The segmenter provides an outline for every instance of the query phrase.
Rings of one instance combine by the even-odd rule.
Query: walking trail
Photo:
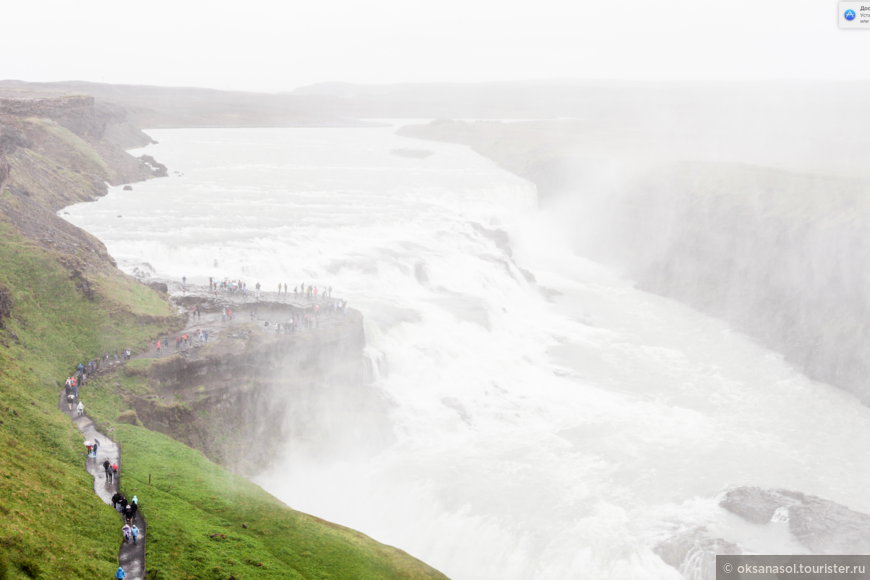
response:
[[[96,438],[99,442],[97,458],[85,458],[85,468],[94,478],[94,491],[107,505],[112,505],[112,497],[119,489],[118,482],[123,472],[120,449],[116,443],[104,434],[97,431],[95,423],[86,415],[77,416],[76,406],[79,402],[77,397],[71,408],[67,401],[65,392],[61,390],[59,408],[74,421],[87,440],[92,441]],[[119,565],[126,571],[126,580],[145,580],[145,555],[147,536],[145,520],[138,511],[132,521],[139,528],[140,534],[136,544],[122,542],[119,551]],[[111,481],[107,480],[102,464],[107,458],[110,463],[117,463],[119,467],[119,475]],[[118,533],[120,534],[125,519],[119,515]]]
[[[325,305],[324,301],[315,301],[292,299],[286,294],[282,298],[280,294],[262,292],[259,301],[252,297],[228,294],[215,295],[190,284],[181,295],[202,297],[202,302],[212,302],[212,307],[217,306],[218,312],[208,312],[201,318],[189,319],[184,329],[175,334],[187,333],[192,339],[190,347],[180,349],[183,353],[202,346],[196,338],[194,329],[210,330],[210,341],[217,340],[222,331],[239,323],[249,321],[250,307],[268,306],[274,296],[274,303],[290,305],[301,310],[310,309],[316,304]],[[87,440],[99,440],[97,458],[86,458],[84,467],[94,478],[94,491],[107,505],[112,505],[112,497],[119,489],[119,480],[123,473],[120,448],[112,439],[97,430],[96,424],[86,415],[77,416],[78,397],[71,406],[66,400],[66,392],[62,389],[59,399],[59,407],[78,427]],[[145,580],[145,556],[147,537],[146,523],[140,512],[136,512],[133,523],[141,530],[136,544],[122,542],[119,551],[119,564],[126,573],[126,580]],[[106,459],[119,465],[119,475],[112,481],[107,480],[102,464]],[[242,310],[237,315],[238,320],[223,321],[219,310],[222,304]],[[98,373],[111,372],[123,365],[124,361],[115,360],[101,361]],[[160,357],[152,345],[130,359]],[[332,323],[333,314],[324,313],[320,319],[321,325]],[[175,344],[171,344],[164,356],[174,353]],[[125,522],[123,517],[119,517],[118,533]],[[127,490],[130,499],[137,490]],[[261,323],[264,319],[257,316],[255,320]],[[316,331],[308,328],[307,332]]]

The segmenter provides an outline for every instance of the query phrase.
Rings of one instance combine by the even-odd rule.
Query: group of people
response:
[[[111,482],[117,478],[119,468],[118,467],[117,463],[111,463],[107,458],[103,463],[105,473],[106,481]],[[93,456],[96,457],[96,455]]]
[[[290,319],[286,322],[272,323],[268,321],[264,321],[264,331],[269,332],[273,327],[277,334],[289,334],[295,332],[299,332],[306,329],[316,329],[319,325],[320,305],[316,304],[311,308],[307,308],[291,315]],[[347,315],[347,301],[341,300],[327,302],[323,309],[327,314],[331,315],[341,312]],[[256,315],[256,311],[252,309],[251,314],[252,321]]]
[[[233,294],[239,293],[246,294],[246,283],[239,280],[231,280],[227,278],[220,282],[214,281],[213,277],[209,277],[209,291],[217,294],[220,292],[227,292]]]
[[[125,520],[125,523],[129,525],[133,525],[133,520],[138,510],[138,498],[135,494],[129,502],[124,495],[117,491],[112,497],[112,504],[114,509],[121,513]]]
[[[84,405],[80,399],[76,405],[79,393],[77,380],[74,376],[67,379],[65,387],[66,398],[68,403],[68,407],[70,411],[76,410],[78,416],[82,416],[84,411]]]
[[[321,292],[318,287],[310,285],[306,286],[303,282],[301,285],[302,295],[310,301],[311,300],[317,301],[319,296],[321,300],[331,299],[332,286],[325,286]],[[294,298],[298,297],[297,291],[297,287],[294,287]],[[285,285],[285,294],[286,292],[286,283]]]
[[[76,416],[84,416],[84,403],[79,398],[79,389],[88,379],[88,375],[95,374],[99,367],[99,362],[95,360],[90,360],[86,363],[77,365],[75,372],[66,379],[64,389],[70,411],[76,409]],[[135,545],[140,535],[140,530],[133,521],[138,510],[138,499],[135,495],[129,503],[123,494],[116,492],[112,497],[112,505],[125,519],[122,531],[125,543],[132,541]],[[107,483],[112,483],[118,480],[119,465],[105,458],[102,465]],[[86,441],[87,459],[96,459],[101,445],[99,440],[94,437],[93,441]],[[126,578],[126,571],[120,565],[114,577],[119,580]],[[129,359],[131,353],[125,349],[123,355],[125,360]],[[108,360],[109,354],[105,351],[101,360]],[[116,349],[115,356],[117,361],[118,354]]]
[[[87,450],[87,458],[96,458],[98,449],[100,442],[95,438],[93,442],[87,441],[85,443]],[[83,414],[83,406],[80,401],[82,409],[79,415]]]
[[[125,522],[122,528],[123,540],[126,545],[132,540],[133,544],[137,544],[138,537],[140,536],[140,530],[133,521],[138,509],[138,499],[135,495],[129,503],[121,493],[115,493],[112,498],[113,506],[124,517]],[[123,580],[126,576],[126,572],[120,565],[114,577],[119,580]]]

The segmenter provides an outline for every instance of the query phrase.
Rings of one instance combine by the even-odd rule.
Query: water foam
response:
[[[434,155],[424,160],[394,157],[388,152],[408,142],[383,129],[154,130],[161,144],[148,151],[185,175],[135,185],[133,193],[115,188],[100,202],[69,207],[69,220],[100,237],[126,270],[147,261],[159,275],[203,282],[209,277],[241,277],[268,290],[280,283],[329,285],[365,314],[367,380],[389,400],[396,442],[376,456],[355,457],[352,450],[331,462],[313,461],[290,445],[286,458],[258,481],[293,507],[358,529],[381,541],[398,546],[455,578],[674,578],[680,575],[654,554],[654,546],[682,529],[704,524],[712,533],[759,551],[799,551],[782,530],[761,533],[717,507],[717,495],[729,484],[788,486],[870,512],[870,499],[862,492],[870,467],[853,462],[870,444],[870,414],[849,395],[806,379],[770,352],[717,322],[674,302],[640,292],[617,273],[572,254],[570,222],[537,207],[534,188],[463,147],[427,142]],[[480,227],[507,232],[513,240],[513,259]],[[518,267],[533,271],[539,285],[528,282]]]

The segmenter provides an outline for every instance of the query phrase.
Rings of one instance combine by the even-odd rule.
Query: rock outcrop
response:
[[[127,400],[144,426],[167,434],[179,441],[202,451],[211,459],[241,474],[260,472],[287,443],[319,455],[347,447],[364,453],[361,442],[369,443],[371,453],[392,440],[392,432],[387,420],[386,403],[374,389],[366,385],[363,352],[365,344],[361,315],[351,309],[346,316],[323,317],[323,324],[318,329],[288,335],[265,332],[258,325],[237,323],[221,328],[218,341],[156,360],[145,370],[124,369],[132,375],[141,375],[149,384],[149,391],[161,394],[143,396],[130,393]],[[281,309],[291,310],[289,305],[261,304],[259,312],[269,307],[272,319],[279,318]],[[208,312],[215,308],[198,299],[199,307]],[[174,354],[175,340],[173,336],[168,351]]]
[[[728,491],[720,504],[725,509],[754,524],[767,525],[773,520],[787,523],[792,536],[813,554],[870,554],[870,515],[854,511],[840,504],[811,495],[782,489],[766,489],[754,487],[740,487]]]
[[[664,562],[680,571],[684,578],[695,580],[716,580],[716,569],[715,564],[717,555],[738,555],[744,552],[738,545],[723,539],[711,536],[706,527],[699,526],[688,530],[682,531],[671,538],[658,544],[654,549],[655,553],[661,557]]]
[[[46,248],[76,258],[73,268],[83,272],[116,264],[100,241],[58,217],[55,212],[70,204],[93,200],[108,193],[107,184],[117,185],[156,177],[157,173],[149,166],[125,152],[122,147],[106,138],[106,128],[125,123],[126,112],[120,107],[96,103],[93,97],[85,95],[54,95],[23,93],[0,93],[0,210],[24,236]]]

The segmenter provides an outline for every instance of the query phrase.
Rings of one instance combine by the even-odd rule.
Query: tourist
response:
[[[177,336],[176,341],[176,351],[178,351],[180,347],[181,341],[181,336]]]
[[[222,310],[222,322],[226,322],[227,318],[227,310],[225,306]]]
[[[119,492],[116,492],[112,497],[112,503],[113,509],[117,510],[117,506],[122,496]]]
[[[124,543],[129,543],[131,534],[131,529],[130,527],[126,522],[122,528],[122,530],[124,538]]]
[[[164,349],[168,349],[169,343],[169,339],[167,335],[164,339]]]
[[[283,284],[284,288],[284,291],[285,297],[288,293],[288,287],[287,283],[285,283]],[[280,284],[279,286],[279,293],[280,291]]]
[[[112,466],[113,475],[115,479],[117,479],[119,470],[117,463],[114,463]]]
[[[72,411],[74,402],[75,401],[75,397],[71,392],[67,397],[68,402],[69,410]]]
[[[107,458],[102,465],[103,465],[105,474],[105,478],[108,480],[111,480],[110,473],[111,469],[111,465]]]
[[[209,342],[208,341],[208,338],[209,334],[208,330],[206,330],[204,331],[204,335],[205,343]]]
[[[128,503],[125,507],[124,517],[128,524],[132,523],[133,511],[132,505]]]
[[[131,528],[131,537],[132,535],[134,546],[137,542],[137,540],[139,533],[139,529],[134,523]]]
[[[78,416],[82,416],[83,415],[84,407],[83,403],[80,401],[76,407]]]
[[[298,291],[297,293],[298,287],[294,287],[294,299],[297,299],[298,297]]]
[[[160,340],[159,339],[156,343],[157,353],[159,357],[161,354],[161,350],[162,344]]]
[[[119,567],[115,574],[115,579],[117,580],[121,580],[125,579],[126,575],[126,574],[123,568],[119,566]]]

